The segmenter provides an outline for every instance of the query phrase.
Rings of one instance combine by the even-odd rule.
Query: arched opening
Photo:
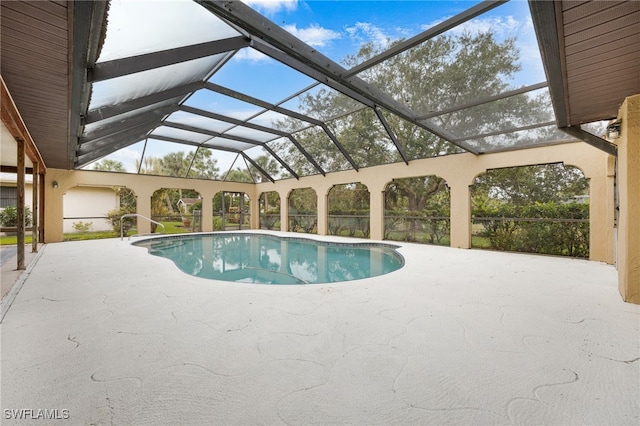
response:
[[[292,232],[299,232],[316,234],[318,218],[317,213],[317,195],[315,190],[311,188],[293,189],[288,198],[289,205],[288,226],[288,230]]]
[[[369,238],[370,232],[370,195],[367,186],[359,183],[344,184],[336,185],[331,188],[328,195],[328,231],[330,235],[335,235],[355,237]]]
[[[441,245],[450,245],[450,193],[445,180],[437,176],[430,175],[420,177],[395,179],[386,186],[385,195],[385,220],[384,239],[413,242]]]
[[[216,193],[213,199],[213,230],[235,230],[250,229],[250,198],[246,193],[242,192],[221,191]]]
[[[275,229],[280,230],[280,196],[277,191],[261,192],[259,199],[259,225],[260,229],[266,229],[271,230]]]
[[[155,191],[151,198],[151,219],[163,224],[165,228],[165,233],[175,233],[198,232],[202,229],[201,219],[202,203],[201,195],[196,191],[192,189],[161,188]],[[157,225],[152,223],[151,229],[153,233]]]
[[[549,164],[493,169],[477,177],[470,189],[472,209],[472,247],[499,250],[524,252],[589,258],[589,181],[580,169],[560,163]]]

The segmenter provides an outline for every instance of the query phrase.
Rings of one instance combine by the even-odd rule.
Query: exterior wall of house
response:
[[[617,240],[617,254],[618,280],[619,290],[623,299],[628,302],[640,304],[640,94],[627,98],[620,109],[618,118],[622,120],[621,135],[617,141],[618,147],[618,175],[619,209]]]
[[[29,180],[29,182],[25,182],[25,206],[32,210],[32,184]],[[0,180],[0,186],[5,187],[16,188],[17,184],[15,180]],[[15,201],[14,203],[9,202],[7,205],[16,205]]]
[[[112,229],[110,222],[104,219],[109,211],[119,207],[119,200],[115,191],[110,187],[87,187],[86,186],[69,188],[63,196],[63,208],[64,214],[63,233],[69,233],[78,232],[73,224],[85,223],[83,224],[92,223],[88,231],[99,231]]]

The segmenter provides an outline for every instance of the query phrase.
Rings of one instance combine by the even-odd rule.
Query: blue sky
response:
[[[383,48],[391,41],[411,37],[446,19],[471,7],[479,1],[436,1],[432,0],[394,1],[347,1],[245,0],[247,4],[336,62],[341,62],[346,55],[356,53],[361,45],[370,41]],[[113,0],[109,26],[117,27],[108,34],[100,60],[104,60],[171,47],[204,41],[211,37],[212,21],[211,15],[191,0]],[[253,49],[247,48],[237,53],[234,58],[212,77],[211,81],[274,103],[312,83],[310,79],[262,55]],[[512,83],[514,87],[536,83],[545,80],[526,0],[513,0],[449,32],[453,34],[463,31],[483,31],[491,29],[498,40],[516,36],[523,70]],[[194,106],[216,109],[238,118],[254,113],[257,108],[241,105],[218,95],[207,99],[195,97],[189,101]],[[133,171],[134,158],[140,158],[142,144],[135,144],[108,157],[123,162],[129,171]],[[178,145],[173,150],[169,144],[155,144],[159,148],[147,147],[146,155],[162,156],[168,152],[187,149]],[[217,157],[222,172],[229,167],[235,155],[226,153]],[[148,37],[154,32],[161,32],[161,36]]]

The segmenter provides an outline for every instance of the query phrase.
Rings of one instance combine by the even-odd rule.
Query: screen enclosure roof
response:
[[[9,20],[24,21],[29,14],[43,33],[34,44],[50,38],[49,76],[57,78],[53,68],[64,59],[57,54],[66,40],[70,48],[67,84],[69,113],[61,124],[61,114],[52,110],[51,128],[68,126],[65,150],[44,140],[40,149],[48,167],[91,169],[105,160],[123,163],[127,172],[259,182],[346,170],[462,152],[481,154],[565,142],[579,138],[615,153],[609,143],[583,130],[585,123],[613,118],[610,107],[605,116],[590,108],[587,122],[568,112],[567,75],[557,71],[567,62],[559,47],[582,31],[595,31],[594,17],[607,15],[610,27],[631,20],[625,33],[617,38],[632,40],[637,34],[638,2],[594,2],[616,7],[587,11],[572,2],[547,2],[495,1],[446,3],[438,2],[285,2],[279,12],[258,2],[196,0],[148,1],[113,1],[105,2],[38,2],[28,6],[3,1],[3,75],[11,92],[20,91],[20,78],[5,64],[13,29]],[[626,58],[638,58],[637,45],[632,43],[629,52]],[[552,30],[570,18],[564,33]],[[45,123],[33,123],[38,137]],[[26,104],[25,121],[31,120],[30,106]],[[181,165],[167,166],[172,157]],[[57,24],[55,38],[48,27]],[[51,97],[59,96],[51,84]],[[46,19],[57,14],[59,21]],[[591,14],[591,21],[579,17]]]

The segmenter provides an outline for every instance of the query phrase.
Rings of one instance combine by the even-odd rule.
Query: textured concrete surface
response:
[[[23,274],[28,273],[29,267],[31,263],[39,254],[32,252],[32,248],[31,244],[25,245],[25,270],[17,270],[17,245],[3,246],[0,247],[0,261],[1,265],[0,286],[0,299],[8,297],[10,292],[16,283],[23,279]],[[42,249],[42,244],[38,246]]]
[[[26,417],[55,415],[68,424],[298,424],[638,424],[640,420],[640,307],[623,303],[617,290],[616,271],[612,266],[581,260],[402,244],[406,265],[402,270],[381,277],[345,283],[299,286],[269,286],[210,281],[182,274],[171,261],[149,255],[146,250],[117,240],[48,244],[1,324],[2,424],[12,424],[20,409]],[[41,420],[20,421],[15,424],[43,424]]]

